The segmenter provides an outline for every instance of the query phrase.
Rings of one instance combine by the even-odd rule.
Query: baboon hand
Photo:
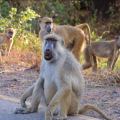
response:
[[[27,108],[27,106],[25,102],[26,101],[21,101],[21,105],[23,108]]]
[[[34,112],[37,112],[30,109],[32,108],[16,108],[15,112],[13,113],[18,114],[26,114]]]
[[[45,120],[52,120],[52,116],[50,111],[48,110],[46,110],[45,116]]]

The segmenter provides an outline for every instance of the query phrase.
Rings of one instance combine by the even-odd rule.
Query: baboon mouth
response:
[[[53,32],[52,31],[51,29],[50,31],[46,31],[49,33]]]
[[[50,55],[45,55],[46,58],[47,56],[47,58],[52,56]]]
[[[50,55],[46,55],[45,54],[44,59],[48,61],[52,59],[52,56]]]

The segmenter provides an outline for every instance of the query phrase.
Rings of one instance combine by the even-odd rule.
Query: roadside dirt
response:
[[[110,117],[115,119],[116,120],[120,120],[120,87],[117,87],[107,79],[108,80],[102,79],[103,78],[99,75],[98,74],[96,78],[92,75],[85,72],[83,73],[86,80],[86,84],[85,89],[83,96],[83,97],[80,108],[81,107],[85,105],[83,104],[90,103],[98,107],[99,108],[103,111]],[[5,95],[19,99],[23,92],[32,85],[37,80],[39,73],[38,69],[31,69],[27,70],[30,66],[26,64],[23,62],[19,63],[21,64],[6,64],[0,65],[0,93],[1,95]],[[98,118],[103,119],[100,115],[92,110],[89,110],[85,115]],[[98,79],[99,78],[101,79]],[[107,84],[108,83],[110,84]]]

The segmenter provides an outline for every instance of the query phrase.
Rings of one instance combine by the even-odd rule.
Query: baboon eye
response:
[[[52,39],[53,42],[56,42],[58,40]]]
[[[45,40],[55,42],[58,40],[51,38],[49,38]]]
[[[46,24],[51,24],[51,22],[46,22]]]
[[[45,40],[49,41],[52,39],[49,38]]]
[[[13,32],[8,32],[11,34],[13,34]]]

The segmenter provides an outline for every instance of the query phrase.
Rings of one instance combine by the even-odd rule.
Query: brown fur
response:
[[[106,58],[108,59],[107,64],[107,68],[110,69],[114,69],[115,62],[118,60],[115,60],[115,58],[118,59],[118,55],[116,54],[119,54],[120,44],[120,36],[117,42],[116,41],[116,40],[107,41],[103,41],[91,42],[92,58],[93,56],[94,66],[93,65],[92,69],[95,73],[97,70],[97,61],[96,57],[102,58]],[[82,66],[84,70],[90,68],[91,66],[90,57],[89,50],[88,52],[89,47],[87,44],[84,50],[84,56],[85,62]]]
[[[21,97],[20,101],[23,108],[17,108],[15,111],[16,114],[20,113],[21,114],[25,114],[35,112],[39,111],[38,110],[39,103],[43,102],[44,103],[46,107],[45,116],[45,120],[51,120],[51,116],[52,118],[61,119],[66,119],[68,115],[81,114],[82,114],[91,109],[97,112],[101,115],[108,120],[112,120],[106,116],[101,110],[93,105],[89,104],[85,105],[83,108],[79,109],[80,101],[81,100],[84,89],[84,78],[82,74],[81,67],[81,66],[78,61],[74,58],[73,54],[66,49],[64,47],[62,43],[63,43],[63,38],[53,33],[52,34],[46,35],[44,41],[42,45],[42,50],[44,58],[45,58],[45,51],[48,45],[47,41],[46,41],[48,38],[57,40],[57,41],[54,48],[53,46],[52,53],[54,54],[53,58],[49,61],[43,59],[40,70],[40,75],[38,79],[35,84],[30,87]],[[29,97],[32,96],[32,100],[31,105],[29,108],[25,108],[26,106],[25,102],[28,97]]]
[[[0,33],[0,52],[2,49],[2,47],[5,43],[7,46],[6,53],[9,54],[11,48],[13,43],[13,38],[15,34],[15,30],[12,28],[8,28],[10,29],[6,29],[5,32],[6,33]],[[10,33],[13,33],[12,37],[10,37]]]
[[[65,47],[70,50],[71,50],[77,60],[79,61],[80,55],[81,52],[83,51],[85,43],[85,35],[83,31],[78,27],[82,27],[84,26],[86,27],[89,29],[90,32],[89,26],[85,24],[82,24],[83,26],[78,26],[80,25],[73,27],[74,26],[64,25],[58,25],[54,24],[52,18],[46,17],[43,18],[39,20],[38,21],[40,25],[41,29],[39,33],[40,38],[43,42],[44,39],[43,38],[46,34],[50,34],[46,31],[46,27],[45,23],[47,22],[51,22],[52,24],[51,23],[52,31],[50,33],[54,32],[55,33],[60,36],[64,38],[65,42]],[[90,39],[89,40],[90,42]]]

